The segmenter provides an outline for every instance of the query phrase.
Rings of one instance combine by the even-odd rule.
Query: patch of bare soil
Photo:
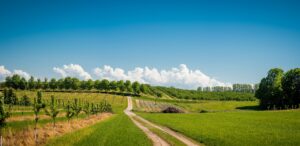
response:
[[[8,133],[4,138],[3,145],[8,146],[29,146],[40,145],[44,145],[48,139],[53,137],[60,136],[64,134],[72,132],[79,129],[87,127],[105,119],[109,118],[112,114],[110,113],[104,113],[97,115],[93,115],[87,118],[83,119],[74,119],[69,122],[71,123],[65,122],[60,122],[56,123],[56,127],[54,129],[52,123],[47,124],[42,127],[38,128],[38,142],[36,145],[35,141],[34,128],[27,128],[22,131],[15,133]]]

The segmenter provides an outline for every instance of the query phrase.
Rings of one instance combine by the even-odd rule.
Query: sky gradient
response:
[[[192,70],[199,70],[212,78],[225,83],[258,83],[271,67],[279,67],[285,70],[300,67],[300,5],[299,1],[281,0],[269,0],[249,1],[245,0],[235,1],[177,1],[173,0],[161,1],[152,0],[148,1],[65,1],[11,1],[1,0],[0,5],[0,47],[1,53],[0,64],[10,71],[20,69],[36,77],[60,77],[53,71],[53,67],[60,67],[64,65],[79,64],[88,72],[93,72],[95,68],[107,65],[121,68],[126,71],[133,70],[137,67],[154,67],[160,70],[170,70],[174,67],[184,64]]]

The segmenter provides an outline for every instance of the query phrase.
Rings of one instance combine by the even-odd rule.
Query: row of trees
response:
[[[66,104],[63,104],[63,109],[65,109],[65,117],[67,118],[68,122],[74,117],[78,117],[81,112],[85,112],[88,116],[92,114],[96,114],[106,112],[112,112],[112,108],[110,104],[105,100],[99,103],[80,102],[76,97],[73,102],[68,101]],[[34,97],[33,102],[33,103],[24,106],[30,106],[34,107],[32,109],[35,117],[34,120],[35,124],[34,129],[34,135],[36,144],[38,144],[37,138],[38,139],[37,125],[39,121],[40,117],[40,113],[43,109],[44,110],[46,115],[50,117],[51,117],[53,124],[53,129],[55,129],[55,125],[56,119],[59,113],[60,111],[61,113],[60,107],[58,104],[58,100],[56,100],[54,96],[51,96],[51,99],[49,103],[45,103],[42,99],[42,92],[38,91],[37,93],[37,97]],[[12,111],[12,107],[14,104],[13,100],[10,99],[16,97],[10,95],[15,95],[14,91],[10,89],[6,90],[4,91],[10,94],[4,94],[4,100],[2,96],[0,96],[0,131],[1,139],[0,143],[2,146],[2,129],[6,124],[6,119],[11,116]],[[5,103],[5,98],[8,99],[9,102]],[[3,107],[6,103],[8,106],[8,108]]]
[[[96,81],[91,80],[83,81],[85,80],[80,80],[76,78],[68,77],[61,79],[55,80],[57,79],[53,78],[49,81],[46,77],[43,81],[39,79],[35,80],[33,76],[27,81],[26,79],[15,74],[16,75],[6,77],[4,84],[5,87],[24,90],[26,89],[31,90],[37,89],[50,90],[90,90],[94,89],[104,91],[115,91],[132,93],[136,94],[140,94],[141,92],[146,93],[148,90],[149,85],[143,84],[138,83],[140,82],[136,82],[130,83],[132,82],[128,80],[124,81],[123,80],[117,81],[110,81],[106,79],[100,80],[94,80]]]
[[[255,92],[258,88],[258,84],[253,85],[251,84],[233,84],[232,87],[226,86],[221,86],[205,87],[199,87],[198,86],[197,91],[204,92],[222,92],[231,91],[236,92],[251,93],[255,93]]]
[[[275,68],[270,70],[269,69],[267,77],[263,78],[260,83],[259,85],[259,89],[257,91],[255,96],[260,99],[260,104],[261,108],[266,109],[274,108],[275,109],[280,109],[285,108],[283,109],[294,108],[299,108],[300,100],[300,68],[291,69],[285,73],[282,69],[278,68]]]
[[[194,90],[179,89],[171,87],[152,87],[150,88],[154,88],[159,91],[171,97],[173,97],[181,99],[203,100],[226,100],[249,101],[249,100],[251,101],[256,100],[256,99],[252,93],[248,93],[230,92],[201,92]]]

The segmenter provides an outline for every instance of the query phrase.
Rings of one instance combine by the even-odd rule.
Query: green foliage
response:
[[[290,70],[287,72],[285,74],[282,79],[282,86],[283,90],[286,100],[286,105],[293,106],[296,108],[299,108],[300,100],[300,68],[297,68]]]
[[[140,95],[140,85],[136,80],[132,85],[132,87],[134,94],[138,95],[139,93]]]
[[[23,96],[20,101],[19,104],[23,106],[30,106],[31,104],[31,102],[28,96],[27,95],[23,95]]]
[[[18,100],[14,90],[11,88],[7,89],[6,87],[3,92],[4,96],[4,102],[5,104],[16,105],[18,104]]]
[[[11,114],[7,111],[5,111],[3,98],[4,97],[0,96],[0,128],[4,127],[6,123],[6,121],[5,121],[10,115]],[[0,133],[1,135],[1,130]]]
[[[72,107],[69,101],[68,100],[66,107],[65,108],[65,112],[66,112],[65,116],[68,120],[68,123],[71,119],[75,114],[75,112],[74,112]]]
[[[57,116],[59,112],[59,111],[56,104],[54,96],[51,96],[51,101],[49,107],[49,109],[45,108],[45,114],[51,117],[53,121],[53,127],[55,127],[55,121]]]
[[[276,109],[299,108],[300,100],[300,70],[299,68],[293,69],[289,71],[284,74],[283,70],[276,68],[275,69],[271,69],[268,73],[267,77],[263,78],[260,83],[259,85],[259,89],[257,91],[255,96],[259,98],[260,100],[260,104],[261,108],[266,109]]]
[[[82,107],[80,106],[78,98],[76,98],[75,97],[74,102],[72,106],[72,110],[74,113],[74,117],[75,115],[78,119],[78,116],[82,110]]]
[[[194,90],[176,89],[178,88],[168,87],[162,87],[158,86],[156,87],[151,87],[152,92],[157,96],[159,94],[165,94],[171,97],[182,99],[204,100],[227,100],[246,101],[252,101],[256,100],[256,99],[253,94],[249,93],[228,92],[202,92]]]

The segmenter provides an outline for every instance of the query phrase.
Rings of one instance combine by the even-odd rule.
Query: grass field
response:
[[[63,136],[55,139],[50,140],[47,145],[52,146],[52,145],[61,146],[69,146],[71,145],[78,146],[103,145],[108,146],[134,145],[143,146],[148,146],[152,145],[151,141],[146,137],[140,129],[139,130],[125,114],[119,114],[103,122],[101,122],[92,126]]]
[[[194,114],[161,114],[137,113],[141,116],[153,122],[163,125],[180,132],[206,145],[234,145],[238,146],[243,145],[292,145],[300,145],[300,119],[299,121],[300,112],[298,109],[293,111],[258,111],[236,112],[225,112]]]

